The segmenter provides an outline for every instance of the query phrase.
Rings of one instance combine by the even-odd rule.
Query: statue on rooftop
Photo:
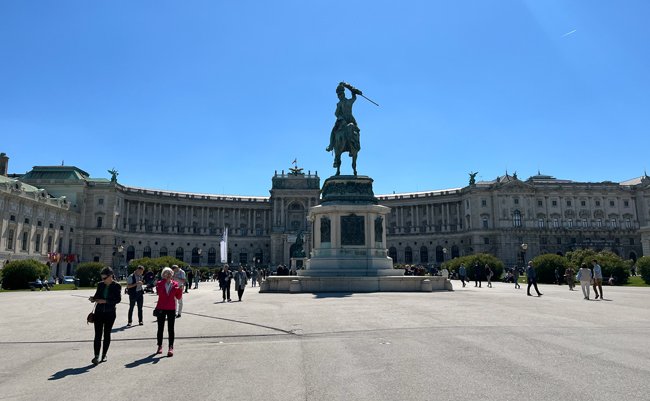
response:
[[[109,175],[110,173],[111,175],[111,182],[116,183],[117,181],[117,177],[119,174],[119,172],[114,168],[110,170],[108,170]]]
[[[470,172],[469,175],[470,176],[469,181],[469,185],[475,185],[476,181],[475,178],[478,173],[479,172]]]

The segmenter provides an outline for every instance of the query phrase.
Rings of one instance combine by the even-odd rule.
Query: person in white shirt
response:
[[[602,270],[596,259],[592,260],[593,270],[593,287],[595,294],[595,299],[599,298],[603,299],[602,281],[603,279]],[[599,291],[597,291],[600,290],[600,294]]]
[[[186,284],[186,274],[177,264],[172,266],[174,272],[173,281],[176,281],[182,290]],[[183,298],[177,299],[176,318],[180,318],[182,313],[183,305]]]
[[[579,269],[577,277],[580,282],[582,291],[584,296],[585,301],[590,299],[590,287],[592,276],[592,271],[588,268],[587,264],[583,263]]]

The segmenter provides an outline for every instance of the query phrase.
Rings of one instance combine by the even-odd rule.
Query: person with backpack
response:
[[[144,281],[143,279],[144,267],[139,265],[127,279],[127,293],[129,296],[129,300],[128,321],[127,326],[132,326],[132,318],[135,305],[137,304],[138,319],[139,325],[143,325],[143,299],[144,289],[143,285]]]

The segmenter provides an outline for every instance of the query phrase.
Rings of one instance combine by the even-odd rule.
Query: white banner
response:
[[[225,227],[223,233],[220,243],[220,247],[221,263],[227,263],[228,249],[228,229],[229,228]]]

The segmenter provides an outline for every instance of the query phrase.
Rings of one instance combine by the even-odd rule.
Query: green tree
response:
[[[650,284],[650,256],[644,256],[640,258],[639,258],[636,263],[637,269],[642,278],[646,284]]]
[[[107,266],[99,262],[85,262],[81,263],[77,266],[75,275],[79,281],[79,285],[83,287],[88,287],[96,285],[101,279],[100,274],[101,270]]]
[[[457,272],[461,264],[464,264],[467,269],[468,277],[473,280],[474,278],[473,268],[474,264],[478,262],[482,269],[487,264],[489,265],[494,273],[493,277],[494,277],[493,281],[499,280],[503,274],[504,268],[504,263],[499,259],[493,255],[485,253],[479,253],[455,258],[442,264],[442,268],[447,268],[452,275],[452,272]]]
[[[38,278],[49,279],[50,275],[50,268],[44,264],[32,259],[25,260],[19,260],[13,261],[8,264],[1,270],[2,274],[2,287],[5,289],[25,289],[29,288],[29,282],[33,282]]]
[[[622,285],[627,284],[629,277],[629,262],[624,260],[617,255],[609,251],[603,251],[597,252],[592,249],[583,249],[570,252],[567,252],[566,256],[570,263],[575,268],[579,268],[583,262],[590,268],[592,268],[592,260],[596,259],[601,267],[604,280],[605,281],[611,276],[613,276],[615,285]]]
[[[151,258],[146,258],[134,259],[129,262],[128,269],[130,275],[140,264],[144,267],[146,272],[149,268],[156,274],[161,271],[165,267],[170,267],[175,264],[182,268],[188,267],[188,264],[173,257],[169,256],[163,256],[165,257]]]
[[[537,281],[541,283],[555,283],[555,269],[557,268],[561,278],[569,264],[568,258],[554,254],[543,254],[534,258],[532,261],[537,273]]]

